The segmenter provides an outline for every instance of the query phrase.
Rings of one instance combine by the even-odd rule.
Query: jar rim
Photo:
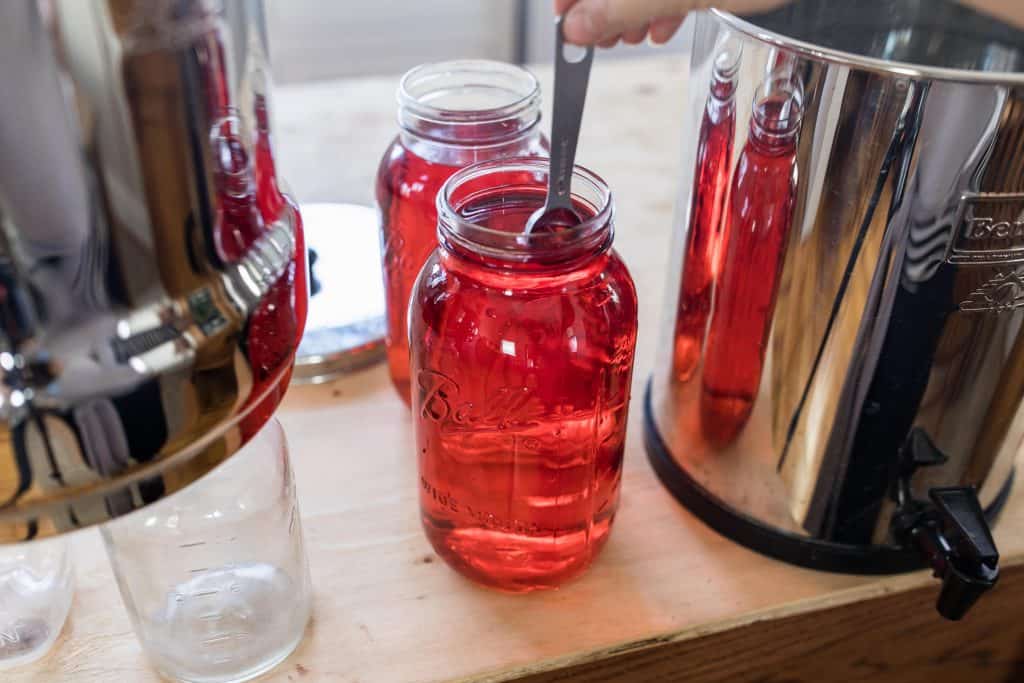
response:
[[[466,59],[423,64],[410,69],[401,78],[397,92],[397,99],[400,110],[429,123],[448,124],[494,122],[515,118],[534,109],[539,120],[541,91],[539,82],[535,75],[524,67],[492,60]],[[445,80],[457,78],[465,81],[456,89],[482,88],[493,94],[506,93],[508,101],[491,106],[476,107],[462,106],[438,106],[430,101],[453,89],[452,85],[445,86]]]
[[[554,233],[535,233],[527,234],[493,229],[466,219],[452,202],[453,193],[466,183],[494,173],[530,173],[537,181],[530,187],[541,187],[546,193],[550,159],[538,157],[513,157],[476,163],[459,170],[448,179],[437,194],[438,236],[442,244],[451,243],[477,253],[504,261],[525,262],[537,259],[546,260],[579,249],[595,248],[612,243],[614,204],[610,189],[605,181],[595,173],[579,165],[573,167],[571,196],[589,208],[594,213],[577,225]],[[538,193],[540,207],[545,194]],[[469,195],[462,204],[475,196]]]

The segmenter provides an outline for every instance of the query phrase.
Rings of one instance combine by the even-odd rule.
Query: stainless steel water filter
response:
[[[713,527],[750,547],[797,564],[836,571],[892,572],[930,565],[945,582],[939,611],[957,619],[998,577],[998,554],[987,527],[1007,495],[1024,427],[1024,33],[958,3],[905,0],[816,0],[791,3],[770,13],[744,18],[716,11],[696,16],[687,125],[695,132],[684,156],[684,175],[661,353],[647,396],[646,431],[649,454],[661,479],[683,502]],[[733,97],[724,176],[718,195],[701,186],[702,165],[712,164],[711,133],[696,135],[706,111],[725,96]],[[774,110],[775,121],[798,117],[786,200],[766,181],[772,150],[752,150],[760,134],[780,135],[763,117]],[[707,295],[701,305],[684,283],[688,273],[706,272]],[[697,320],[693,340],[681,337],[685,316]]]
[[[270,152],[266,113],[269,78],[261,4],[256,0],[18,0],[0,5],[0,272],[0,543],[40,537],[108,520],[159,499],[191,483],[232,454],[269,415],[288,381],[297,334],[301,334],[305,286],[298,215],[279,190]]]

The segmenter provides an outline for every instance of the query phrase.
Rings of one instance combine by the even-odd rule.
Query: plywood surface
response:
[[[315,617],[299,650],[264,680],[357,683],[432,681],[713,681],[1022,681],[1020,612],[1024,605],[1021,570],[1015,569],[964,624],[950,625],[931,616],[933,580],[924,573],[882,578],[831,575],[790,567],[741,548],[706,529],[660,487],[644,457],[637,400],[628,439],[621,511],[607,548],[587,575],[557,591],[515,597],[480,589],[451,572],[430,550],[417,519],[415,462],[408,411],[394,395],[384,369],[378,367],[330,385],[292,390],[280,415],[291,441],[316,594]],[[641,332],[636,375],[639,384],[651,367],[665,276],[683,107],[683,62],[669,58],[596,65],[580,149],[581,161],[606,177],[618,198],[617,243],[636,280],[641,298]],[[302,200],[368,200],[376,159],[393,130],[393,78],[306,86],[279,92],[276,111],[284,172]],[[35,666],[3,675],[3,682],[155,682],[134,639],[95,530],[75,538],[79,590],[67,628],[53,653]],[[1024,566],[1024,495],[1013,496],[996,534],[1007,566]],[[958,642],[956,677],[943,677],[933,660]],[[816,667],[841,666],[845,677],[815,676]],[[903,678],[900,671],[930,671]]]

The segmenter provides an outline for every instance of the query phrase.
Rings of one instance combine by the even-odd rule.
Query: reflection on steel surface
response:
[[[674,248],[677,262],[652,389],[653,416],[661,438],[688,475],[721,502],[767,526],[810,539],[859,546],[896,543],[891,530],[900,452],[913,429],[923,431],[948,460],[914,470],[910,490],[923,502],[936,487],[974,486],[984,507],[990,505],[1007,482],[1024,433],[1024,219],[1024,73],[991,73],[1024,67],[1024,38],[948,4],[887,0],[850,4],[876,9],[851,18],[847,3],[822,0],[779,11],[795,37],[854,54],[804,49],[799,42],[768,34],[725,14],[701,14],[697,20],[690,87],[691,105],[685,125],[697,131],[705,108],[718,49],[727,42],[743,44],[736,83],[732,174],[749,135],[755,89],[787,58],[803,86],[803,112],[795,165],[800,179],[775,296],[767,309],[771,334],[765,337],[760,387],[739,432],[723,440],[705,432],[699,415],[703,364],[682,379],[672,371],[676,308],[691,209],[696,149],[689,148]],[[902,67],[879,59],[905,60]],[[958,30],[974,20],[971,33]],[[711,340],[703,339],[705,361]]]
[[[276,403],[287,380],[304,309],[298,215],[276,190],[265,124],[266,46],[259,1],[237,0],[222,4],[206,0],[60,0],[0,4],[5,37],[0,43],[0,177],[0,370],[2,377],[0,440],[0,542],[43,536],[101,522],[166,496],[203,475],[239,447]]]

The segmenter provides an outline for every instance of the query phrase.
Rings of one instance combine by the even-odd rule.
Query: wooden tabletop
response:
[[[883,681],[1024,681],[1024,632],[1017,614],[1024,606],[1024,490],[1013,496],[995,532],[1004,563],[1004,580],[960,625],[941,621],[930,607],[938,586],[925,572],[882,578],[836,575],[795,568],[750,552],[705,528],[663,490],[646,461],[641,441],[640,402],[634,401],[627,447],[621,510],[607,547],[586,576],[556,591],[515,596],[480,589],[448,569],[431,550],[419,527],[410,416],[380,366],[326,386],[292,388],[280,415],[291,442],[316,595],[314,619],[299,650],[263,680],[361,683],[431,681]],[[617,245],[637,282],[641,303],[635,398],[650,369],[658,331],[677,181],[686,64],[676,57],[603,63],[599,58],[594,70],[578,160],[608,179],[617,200]],[[301,200],[369,202],[377,159],[394,130],[394,78],[326,83],[281,89],[276,96],[277,141],[285,175]],[[75,536],[78,591],[68,624],[53,652],[36,665],[3,675],[4,683],[50,681],[147,683],[155,680],[134,638],[95,529]],[[547,89],[551,73],[538,70]]]

